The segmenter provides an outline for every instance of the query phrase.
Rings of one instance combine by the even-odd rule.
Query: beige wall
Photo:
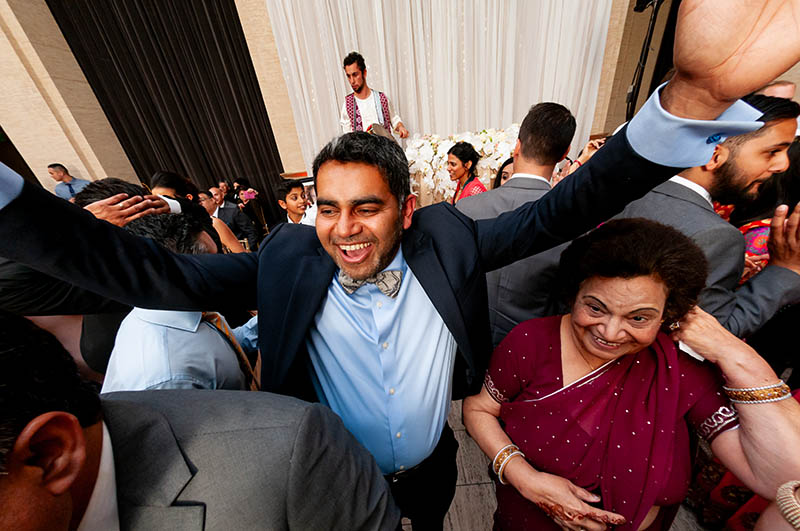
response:
[[[280,59],[274,37],[265,0],[235,0],[241,23],[254,67],[285,172],[306,171],[302,155],[292,108],[280,63]]]
[[[632,12],[636,0],[613,0],[600,83],[591,134],[609,133],[625,121],[626,99],[627,92],[632,80],[647,30],[652,9],[648,9],[641,13]],[[648,96],[647,92],[651,82],[654,68],[672,1],[666,0],[660,8],[653,34],[637,103],[637,109],[642,105]]]
[[[52,190],[56,184],[47,174],[46,167],[49,163],[60,162],[68,167],[72,175],[91,180],[112,176],[133,181],[137,180],[130,164],[82,72],[63,37],[44,0],[0,0],[0,94],[0,124],[21,155],[45,187]]]

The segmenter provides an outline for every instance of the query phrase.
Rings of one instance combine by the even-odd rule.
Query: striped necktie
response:
[[[233,349],[236,354],[240,367],[246,379],[246,384],[250,390],[255,391],[260,390],[260,378],[261,356],[259,351],[255,366],[255,370],[243,350],[226,321],[218,312],[203,312],[203,320],[213,327],[226,339]]]

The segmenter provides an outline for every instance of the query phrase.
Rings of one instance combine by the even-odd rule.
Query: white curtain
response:
[[[597,94],[612,0],[266,0],[307,168],[318,150],[340,132],[339,117],[344,96],[351,91],[343,73],[342,60],[351,50],[359,51],[366,59],[368,86],[386,93],[411,134],[449,134],[493,128],[501,129],[521,121],[530,106],[541,101],[555,101],[566,105],[577,118],[578,126],[572,149],[574,155],[588,139]]]

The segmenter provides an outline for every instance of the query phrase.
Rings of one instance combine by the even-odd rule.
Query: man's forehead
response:
[[[759,130],[759,134],[748,142],[756,142],[764,146],[776,147],[787,146],[792,143],[795,137],[797,129],[797,118],[786,118],[768,122]]]

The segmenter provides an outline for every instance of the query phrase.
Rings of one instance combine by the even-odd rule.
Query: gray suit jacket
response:
[[[705,289],[701,292],[699,304],[704,310],[712,314],[730,331],[739,337],[747,337],[759,329],[783,306],[800,302],[800,275],[782,267],[770,265],[737,289],[744,265],[745,242],[741,232],[718,216],[702,196],[684,186],[668,181],[657,187],[642,198],[629,204],[617,218],[643,217],[672,226],[693,239],[703,250],[709,262],[709,274]]]
[[[110,433],[113,448],[121,529],[166,530],[301,529],[395,529],[400,517],[386,483],[371,455],[347,431],[339,418],[326,407],[268,393],[236,391],[173,390],[114,393],[102,395],[104,419]]]
[[[493,347],[497,345],[521,321],[557,313],[556,272],[561,253],[568,243],[566,243],[486,274]],[[474,220],[494,218],[501,214],[515,209],[528,202],[538,200],[551,189],[544,181],[522,177],[512,178],[497,189],[463,199],[456,204],[456,208]]]

